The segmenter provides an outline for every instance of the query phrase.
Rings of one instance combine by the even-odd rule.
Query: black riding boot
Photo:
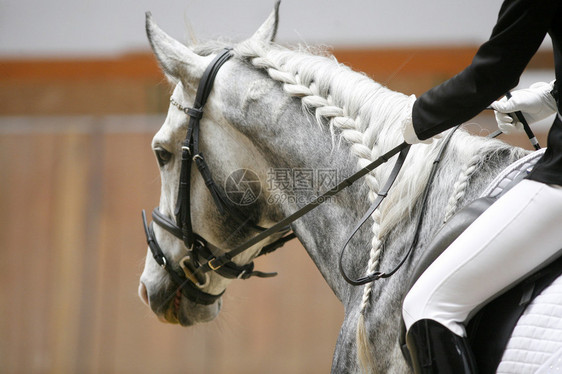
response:
[[[415,374],[470,374],[477,373],[476,365],[471,350],[466,339],[455,334],[444,326],[433,320],[426,319],[415,322],[407,332],[406,341],[410,354]]]

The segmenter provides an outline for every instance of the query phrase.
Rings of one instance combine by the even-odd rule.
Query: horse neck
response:
[[[341,144],[334,147],[329,131],[320,129],[308,115],[298,119],[293,116],[288,116],[281,119],[277,126],[284,129],[284,135],[280,135],[267,151],[272,171],[280,171],[283,178],[288,170],[294,189],[289,187],[290,191],[274,190],[270,192],[280,197],[280,208],[285,216],[294,212],[320,194],[350,175],[357,167],[357,159],[352,153],[348,144]],[[338,271],[337,256],[346,237],[368,203],[369,188],[360,181],[294,222],[292,227],[311,258],[335,294],[342,302],[348,299],[348,285],[344,283]],[[372,235],[369,230],[361,231],[360,242],[369,243]],[[303,114],[299,104],[295,109],[297,114]],[[323,176],[329,178],[327,185],[322,183]],[[304,185],[309,184],[310,188],[297,188],[299,184]],[[268,188],[275,187],[268,184]]]
[[[234,122],[242,124],[237,127],[260,151],[269,167],[267,171],[269,183],[264,185],[264,189],[275,189],[271,176],[277,171],[283,174],[292,173],[292,182],[296,183],[295,172],[312,179],[312,189],[295,189],[278,205],[283,215],[291,214],[317,194],[316,188],[326,189],[317,185],[320,173],[336,175],[339,182],[359,168],[364,166],[384,152],[402,141],[397,123],[409,101],[406,96],[391,91],[375,83],[364,76],[343,67],[344,73],[363,85],[361,91],[347,87],[348,94],[321,94],[325,90],[317,86],[320,79],[310,79],[311,83],[305,83],[306,79],[290,72],[269,68],[267,74],[257,71],[248,72],[247,66],[238,67],[231,75],[239,78],[235,87],[230,87],[230,94],[224,94],[223,98],[232,103],[229,107],[242,109],[227,116]],[[337,257],[346,237],[380,187],[382,175],[386,175],[388,166],[384,167],[295,222],[293,227],[300,240],[332,289],[342,301],[349,298],[348,285],[343,282],[338,272]],[[364,270],[374,233],[367,223],[367,229],[361,231],[353,243],[362,243],[360,253],[354,253],[350,267]],[[272,194],[288,191],[268,191]],[[240,82],[245,75],[248,82]],[[343,69],[337,64],[336,69]]]

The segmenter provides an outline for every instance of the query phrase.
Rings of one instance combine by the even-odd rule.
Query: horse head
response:
[[[241,112],[243,105],[228,95],[229,99],[222,93],[240,91],[239,69],[243,68],[241,62],[228,61],[230,51],[222,52],[216,46],[203,48],[191,47],[182,44],[165,33],[152,20],[151,14],[147,13],[146,28],[151,47],[164,74],[175,87],[166,119],[152,141],[152,148],[158,163],[161,180],[161,194],[158,208],[153,213],[155,224],[146,227],[150,247],[140,281],[139,294],[161,320],[186,326],[214,319],[220,311],[222,294],[231,280],[252,275],[265,276],[269,274],[254,271],[252,259],[258,255],[264,246],[276,239],[279,235],[254,245],[236,257],[221,270],[194,275],[196,270],[207,260],[224,254],[230,248],[243,242],[277,220],[281,212],[273,205],[267,203],[266,181],[267,163],[261,155],[259,149],[240,132],[240,124],[248,120]],[[265,45],[272,42],[277,30],[278,3],[271,15],[249,40],[254,45]],[[193,126],[193,108],[198,99],[198,87],[210,83],[205,100]],[[221,66],[214,63],[218,55],[226,57]],[[216,71],[211,79],[206,75],[215,65]],[[233,126],[231,122],[238,122],[238,127]],[[260,85],[263,94],[266,86]]]

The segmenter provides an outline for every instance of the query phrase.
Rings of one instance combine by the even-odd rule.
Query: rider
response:
[[[520,75],[541,44],[546,34],[550,34],[553,44],[556,82],[536,84],[525,90],[514,91],[511,99],[503,99],[492,104],[501,128],[520,126],[504,113],[521,111],[528,121],[542,119],[553,113],[558,112],[548,135],[548,149],[528,177],[509,191],[480,216],[420,277],[404,300],[403,315],[407,329],[407,343],[416,373],[474,373],[476,369],[466,338],[465,323],[483,304],[508,287],[559,255],[562,247],[562,230],[555,226],[562,217],[562,119],[560,115],[560,87],[562,80],[562,0],[504,0],[490,39],[480,47],[471,64],[459,74],[425,93],[416,100],[403,123],[404,137],[409,144],[418,143],[473,117],[518,83]]]

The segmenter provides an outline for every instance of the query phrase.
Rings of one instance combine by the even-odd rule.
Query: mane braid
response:
[[[468,162],[464,167],[460,173],[458,178],[453,187],[453,192],[449,198],[444,217],[443,223],[446,223],[455,213],[458,209],[458,206],[465,196],[467,187],[468,187],[470,177],[474,174],[478,167],[483,161],[484,157],[480,154],[476,153]]]

